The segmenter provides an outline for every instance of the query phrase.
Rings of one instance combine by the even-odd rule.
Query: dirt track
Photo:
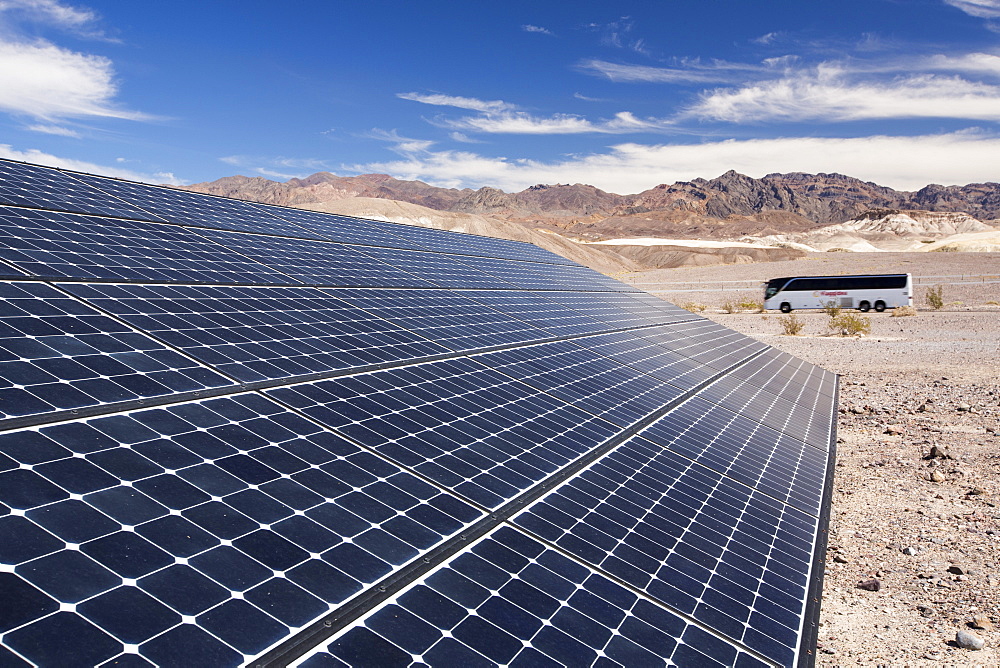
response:
[[[858,339],[829,335],[824,313],[796,312],[805,323],[804,337],[783,335],[778,314],[729,314],[713,309],[706,316],[841,375],[838,455],[831,518],[830,546],[821,617],[818,665],[953,666],[1000,666],[1000,621],[1000,306],[985,303],[1000,300],[1000,284],[946,286],[945,299],[965,302],[937,312],[922,310],[913,318],[870,313],[871,335]],[[921,275],[1000,272],[1000,257],[977,254],[920,254],[921,264],[899,254],[838,254],[834,259],[744,266],[671,271],[658,280],[728,280],[808,273],[852,273],[900,271]],[[954,643],[958,630],[972,631],[986,642],[985,650],[961,649]],[[704,293],[702,301],[715,305],[734,295]],[[858,583],[878,579],[879,591],[859,590]],[[678,292],[676,302],[690,300],[693,295]],[[930,458],[932,446],[940,456]]]

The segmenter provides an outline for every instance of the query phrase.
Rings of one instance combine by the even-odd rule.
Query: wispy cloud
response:
[[[420,180],[445,187],[478,187],[485,183],[515,192],[536,183],[578,182],[591,184],[610,192],[627,194],[639,192],[661,183],[720,175],[731,168],[757,178],[771,172],[839,172],[899,189],[914,190],[930,183],[959,184],[992,180],[1000,170],[1000,137],[977,131],[911,137],[877,136],[850,138],[787,138],[662,145],[629,143],[612,146],[604,153],[570,157],[554,162],[488,157],[471,152],[423,150],[412,152],[395,161],[345,165],[343,169],[357,173],[379,172],[392,174],[398,178]]]
[[[408,100],[430,105],[452,107],[483,112],[497,112],[512,109],[515,106],[499,100],[490,101],[473,98],[440,94],[424,94],[413,92],[408,93],[397,93],[396,96],[402,99]]]
[[[974,17],[990,19],[995,18],[1000,18],[1000,0],[943,0],[947,4],[953,6]]]
[[[521,25],[522,30],[526,32],[532,33],[536,33],[548,35],[554,35],[554,33],[548,29],[542,27],[529,24]]]
[[[261,176],[284,179],[303,178],[318,171],[323,171],[327,169],[327,164],[324,160],[306,158],[270,157],[241,155],[219,157],[219,161]],[[301,171],[290,172],[289,169]]]
[[[766,45],[774,43],[779,37],[779,33],[775,32],[771,32],[752,39],[751,38],[750,42],[762,45]]]
[[[672,124],[669,120],[652,118],[642,119],[627,111],[618,113],[609,119],[603,119],[595,122],[575,114],[557,114],[545,117],[532,115],[524,112],[510,112],[455,119],[436,119],[435,124],[462,131],[498,134],[550,135],[598,133],[603,134],[619,134],[642,131],[662,131],[670,128]]]
[[[577,63],[577,69],[589,74],[604,77],[615,82],[682,83],[721,83],[739,81],[745,79],[748,73],[764,71],[770,67],[769,63],[759,64],[734,63],[722,61],[703,62],[699,60],[681,61],[680,67],[663,67],[616,63],[591,58]]]
[[[607,23],[592,23],[585,27],[589,29],[598,32],[603,45],[636,52],[645,55],[651,55],[643,38],[638,38],[633,35],[635,28],[635,22],[628,16],[623,16],[619,20]]]
[[[682,117],[737,123],[826,121],[839,122],[875,119],[942,118],[1000,121],[1000,86],[965,80],[957,76],[921,75],[891,79],[887,81],[855,81],[835,67],[821,67],[813,72],[796,73],[788,77],[756,83],[732,89],[720,89],[704,93],[699,101],[684,112]]]
[[[30,131],[45,134],[75,138],[80,138],[80,134],[72,129],[57,125],[50,125],[37,124],[27,126],[24,128]]]
[[[8,24],[27,22],[54,27],[83,37],[116,42],[97,27],[98,15],[88,8],[67,5],[55,0],[0,0],[0,20]]]
[[[148,173],[124,169],[114,166],[110,166],[53,155],[36,149],[18,150],[7,144],[0,144],[0,157],[25,162],[120,178],[130,180],[156,184],[179,185],[184,184],[172,172],[158,172]],[[117,162],[122,163],[123,159],[118,158]]]

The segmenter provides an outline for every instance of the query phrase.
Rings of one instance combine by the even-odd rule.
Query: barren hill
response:
[[[770,174],[758,180],[732,171],[715,178],[659,185],[636,194],[618,195],[584,184],[536,185],[514,194],[486,186],[477,190],[441,188],[418,181],[403,181],[381,173],[342,178],[326,171],[281,183],[258,177],[234,176],[187,187],[192,190],[256,201],[295,206],[361,197],[403,201],[437,210],[484,215],[534,228],[547,229],[584,239],[654,236],[668,238],[735,238],[745,235],[801,234],[830,225],[856,220],[872,209],[920,210],[965,213],[979,220],[1000,219],[1000,183],[990,183],[955,186],[929,185],[916,192],[900,191],[840,174]]]

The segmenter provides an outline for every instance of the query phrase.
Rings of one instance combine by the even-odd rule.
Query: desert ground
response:
[[[1000,255],[979,253],[824,253],[789,262],[660,270],[627,275],[626,279],[652,291],[688,283],[683,292],[657,292],[674,303],[697,301],[708,305],[705,316],[841,375],[837,451],[817,664],[827,666],[1000,666],[1000,594],[1000,303],[1000,271]],[[831,335],[823,312],[795,312],[806,324],[801,336],[784,335],[779,313],[727,313],[718,308],[725,300],[761,299],[760,290],[720,290],[717,281],[743,281],[752,286],[775,276],[904,271],[943,285],[946,307],[936,312],[924,304],[925,287],[916,289],[917,316],[903,317],[870,313],[871,333],[863,338]],[[981,650],[962,648],[955,642],[959,631],[970,633],[985,643]]]

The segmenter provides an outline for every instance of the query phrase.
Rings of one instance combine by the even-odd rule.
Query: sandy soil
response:
[[[819,312],[796,312],[805,323],[804,336],[784,336],[779,314],[729,314],[716,310],[705,313],[713,319],[841,375],[839,438],[817,664],[828,666],[1000,666],[1000,604],[1000,307],[984,304],[1000,297],[1000,284],[966,288],[964,304],[939,311],[922,310],[912,318],[870,313],[871,335],[861,338],[845,338],[827,333],[828,316]],[[911,273],[948,274],[987,268],[983,256],[960,255],[910,269]],[[794,275],[798,268],[752,265],[726,268],[725,275]],[[964,629],[986,642],[983,650],[958,648],[955,635]],[[875,271],[893,271],[878,258],[861,258]],[[795,264],[825,269],[809,273],[827,273],[835,265],[800,260]],[[851,258],[844,273],[860,273],[858,258]],[[879,591],[860,589],[859,583],[878,579]],[[710,268],[672,272],[710,276]]]

